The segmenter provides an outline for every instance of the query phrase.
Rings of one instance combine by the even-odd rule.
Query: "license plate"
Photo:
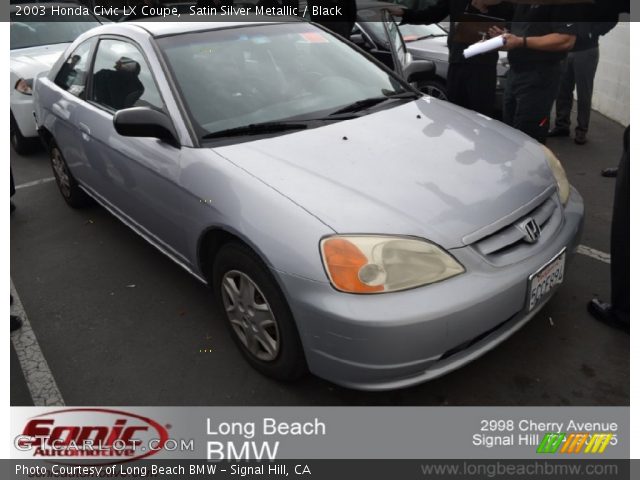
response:
[[[564,249],[550,261],[535,273],[529,277],[528,304],[528,310],[530,311],[536,308],[536,306],[546,299],[555,288],[557,286],[563,282],[566,253]]]

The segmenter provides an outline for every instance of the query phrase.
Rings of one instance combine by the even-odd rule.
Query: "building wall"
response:
[[[626,126],[630,120],[630,22],[621,22],[610,32],[600,39],[600,60],[595,80],[593,100],[593,108],[608,117]]]

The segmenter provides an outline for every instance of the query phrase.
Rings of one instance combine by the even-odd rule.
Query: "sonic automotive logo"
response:
[[[16,448],[21,451],[33,451],[33,457],[106,457],[110,459],[107,463],[113,463],[113,457],[120,457],[125,461],[141,459],[156,454],[164,448],[169,440],[167,428],[150,418],[123,411],[98,408],[78,408],[54,411],[31,418],[26,424],[21,435],[17,436],[14,443]]]

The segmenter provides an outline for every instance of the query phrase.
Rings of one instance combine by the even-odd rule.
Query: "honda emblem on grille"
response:
[[[523,234],[524,240],[528,243],[533,243],[537,242],[541,234],[540,228],[535,219],[532,218],[528,218],[523,221],[516,226]]]

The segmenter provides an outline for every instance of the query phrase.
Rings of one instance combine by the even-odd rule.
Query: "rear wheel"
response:
[[[11,112],[10,121],[10,142],[12,146],[16,153],[23,155],[28,154],[34,151],[36,144],[36,139],[28,138],[24,137],[12,113]]]
[[[448,101],[447,91],[446,86],[443,82],[435,80],[429,80],[418,84],[418,89],[424,93],[428,95],[441,100]]]
[[[60,192],[67,203],[73,208],[81,208],[91,203],[90,197],[81,189],[72,175],[64,158],[60,150],[53,141],[49,149],[51,163],[55,179]]]
[[[233,338],[250,364],[263,374],[281,380],[290,381],[300,378],[306,371],[306,362],[296,326],[283,294],[268,269],[257,255],[247,247],[239,243],[228,243],[221,248],[213,264],[212,281],[217,307],[224,317]]]

